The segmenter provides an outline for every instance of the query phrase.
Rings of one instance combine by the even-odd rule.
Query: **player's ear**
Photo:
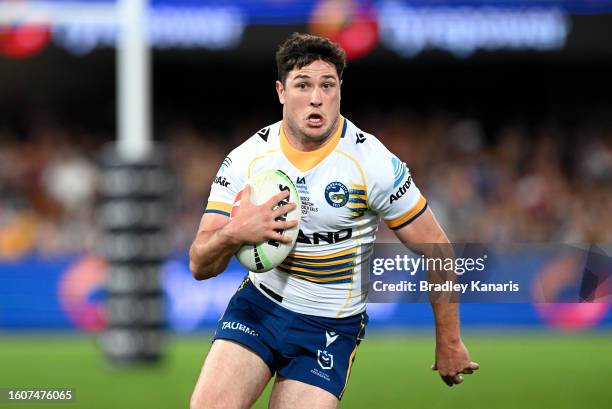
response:
[[[276,89],[280,103],[284,105],[285,101],[285,90],[283,85],[278,79],[275,84],[276,85]]]

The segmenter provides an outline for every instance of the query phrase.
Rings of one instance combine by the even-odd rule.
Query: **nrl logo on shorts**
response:
[[[333,207],[338,208],[344,206],[348,202],[349,198],[349,191],[347,187],[343,183],[339,182],[332,182],[326,186],[325,191],[325,198],[329,205]]]
[[[318,350],[317,357],[317,361],[320,367],[325,370],[329,370],[333,368],[333,354],[329,354],[326,350]]]

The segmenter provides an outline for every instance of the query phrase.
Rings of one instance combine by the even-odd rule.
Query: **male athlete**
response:
[[[407,167],[372,135],[363,131],[340,114],[341,79],[345,64],[345,53],[339,46],[324,38],[296,33],[280,46],[276,56],[278,75],[276,90],[283,109],[282,121],[262,129],[230,153],[221,166],[190,252],[190,269],[197,280],[211,278],[223,272],[234,253],[245,243],[257,243],[267,240],[292,241],[278,232],[295,226],[295,221],[283,221],[281,216],[296,206],[291,204],[277,208],[276,204],[288,196],[287,192],[279,193],[261,206],[250,203],[251,188],[244,183],[252,175],[269,168],[283,170],[294,182],[301,196],[302,218],[297,244],[281,266],[264,273],[250,273],[231,300],[217,327],[213,344],[204,364],[191,399],[191,408],[248,408],[255,402],[272,376],[276,374],[269,404],[270,409],[335,409],[345,389],[358,345],[363,338],[367,319],[365,312],[366,294],[361,292],[361,265],[369,260],[380,217],[406,246],[422,243],[449,243],[412,178]],[[433,303],[436,332],[435,368],[450,387],[463,381],[462,375],[478,369],[461,340],[457,304]],[[234,199],[241,190],[241,203],[237,213],[229,218]]]

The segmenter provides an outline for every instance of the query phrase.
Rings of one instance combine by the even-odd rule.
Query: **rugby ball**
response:
[[[276,194],[287,189],[290,193],[289,197],[278,204],[280,206],[290,203],[296,203],[296,208],[284,215],[282,220],[298,220],[298,225],[290,229],[280,232],[285,236],[291,237],[292,241],[288,243],[284,243],[274,240],[270,240],[256,244],[245,244],[237,251],[236,256],[240,263],[250,271],[257,273],[267,271],[281,264],[291,251],[297,239],[301,214],[301,206],[300,197],[295,186],[287,175],[280,170],[269,169],[260,172],[248,179],[246,183],[251,186],[251,203],[258,205],[263,204]],[[235,214],[240,205],[242,191],[236,197],[230,216],[231,217]]]

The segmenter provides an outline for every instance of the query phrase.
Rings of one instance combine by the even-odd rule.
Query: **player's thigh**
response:
[[[277,376],[276,380],[273,387],[269,403],[269,409],[336,409],[339,402],[338,398],[331,393],[321,388],[288,378]]]
[[[262,393],[271,376],[270,369],[262,359],[251,350],[237,343],[221,339],[216,339],[213,344],[206,358],[191,398],[191,409],[210,409],[215,408],[234,409],[249,408]]]

